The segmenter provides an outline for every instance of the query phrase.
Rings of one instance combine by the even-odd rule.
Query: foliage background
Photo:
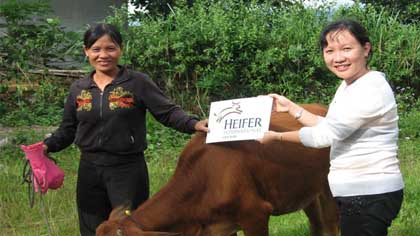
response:
[[[372,8],[373,7],[378,9],[383,8],[389,9],[391,11],[398,14],[398,17],[401,21],[409,23],[410,22],[415,22],[420,20],[420,1],[414,0],[361,0],[360,2],[367,4],[370,4]]]
[[[327,70],[323,63],[318,41],[319,32],[329,21],[340,18],[351,18],[361,21],[370,32],[374,53],[370,64],[371,68],[385,72],[397,95],[401,114],[419,106],[420,82],[420,29],[418,21],[403,22],[396,13],[388,12],[386,8],[355,5],[338,9],[328,5],[323,5],[317,8],[306,8],[299,4],[285,4],[277,6],[271,1],[241,1],[237,0],[219,1],[196,0],[193,5],[179,4],[167,8],[171,11],[163,17],[156,15],[128,16],[126,7],[115,9],[115,14],[106,20],[120,27],[125,39],[124,56],[121,62],[135,69],[148,73],[169,96],[188,111],[206,117],[210,101],[254,96],[271,92],[281,93],[298,102],[314,102],[328,104],[340,80]],[[48,10],[45,5],[16,8],[16,1],[10,0],[5,4],[0,5],[0,14],[8,19],[8,30],[0,43],[0,70],[2,82],[0,86],[0,123],[9,126],[27,124],[58,125],[67,89],[72,80],[64,80],[27,73],[30,69],[48,68],[48,61],[64,61],[69,58],[84,64],[83,69],[90,69],[81,55],[82,51],[81,36],[74,38],[75,32],[67,33],[60,28],[59,19],[51,19],[40,13]],[[33,27],[27,27],[30,12],[37,17]],[[16,32],[26,32],[15,41]],[[9,92],[12,83],[17,84],[15,91]],[[18,85],[27,83],[36,84],[32,87]]]

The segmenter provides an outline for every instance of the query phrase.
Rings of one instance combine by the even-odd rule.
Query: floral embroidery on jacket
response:
[[[86,90],[82,90],[80,94],[80,95],[77,96],[77,101],[76,99],[77,105],[77,111],[90,111],[92,108],[92,96],[90,92]]]
[[[130,108],[134,107],[134,97],[132,93],[128,91],[124,91],[122,87],[118,87],[114,89],[114,90],[110,92],[109,99],[109,106],[110,110],[113,110],[119,108]]]

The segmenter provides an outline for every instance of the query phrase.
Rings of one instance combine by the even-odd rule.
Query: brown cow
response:
[[[280,215],[303,209],[309,218],[311,236],[338,236],[338,219],[337,210],[328,185],[327,176],[329,169],[329,149],[318,149],[306,148],[301,145],[287,142],[277,142],[263,145],[255,141],[243,141],[212,144],[205,144],[205,134],[197,133],[184,148],[179,160],[174,174],[166,185],[151,198],[129,215],[124,215],[122,209],[115,209],[108,220],[97,228],[97,236],[144,236],[148,235],[223,236],[235,235],[238,230],[243,230],[245,236],[268,236],[269,215]],[[270,129],[280,131],[295,130],[302,126],[290,116],[284,113],[278,113],[272,115]],[[302,105],[308,110],[316,114],[325,115],[326,109],[319,105]]]

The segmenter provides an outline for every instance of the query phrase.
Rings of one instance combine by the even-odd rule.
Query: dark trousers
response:
[[[131,207],[131,209],[135,209],[149,197],[149,184],[147,167],[143,155],[131,161],[123,164],[117,164],[110,166],[105,166],[97,165],[82,159],[79,164],[77,187],[77,201],[80,232],[81,236],[95,236],[95,230],[103,221],[107,220],[109,215],[113,208],[123,205]]]
[[[403,190],[381,194],[344,197],[335,197],[340,213],[340,226],[341,236],[387,236],[388,228],[393,220],[396,218],[400,210],[403,199]]]

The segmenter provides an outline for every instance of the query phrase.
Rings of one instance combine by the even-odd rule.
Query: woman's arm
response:
[[[317,125],[321,119],[320,117],[306,110],[297,104],[285,97],[277,94],[269,94],[268,96],[273,97],[273,109],[272,107],[273,112],[286,112],[293,117],[298,121],[304,126],[309,127],[313,127]],[[302,143],[302,135],[299,130],[295,130],[297,131],[281,132],[269,131],[265,133],[264,137],[258,140],[261,143],[266,143],[274,141],[284,141],[296,143]]]
[[[314,126],[318,123],[319,119],[320,118],[316,115],[304,109],[300,106],[283,96],[276,94],[269,94],[268,96],[272,97],[273,99],[273,111],[276,112],[287,112],[292,116],[304,126]]]
[[[273,131],[268,131],[264,134],[263,138],[256,140],[264,144],[275,141],[284,141],[296,143],[301,143],[300,137],[299,135],[299,131],[278,132]]]
[[[188,133],[194,133],[195,131],[199,131],[208,132],[207,124],[207,120],[200,120],[195,116],[189,115],[179,106],[173,103],[153,81],[147,76],[141,79],[142,83],[141,89],[139,92],[143,101],[147,108],[154,117],[161,123],[168,127],[173,128],[181,132]]]

